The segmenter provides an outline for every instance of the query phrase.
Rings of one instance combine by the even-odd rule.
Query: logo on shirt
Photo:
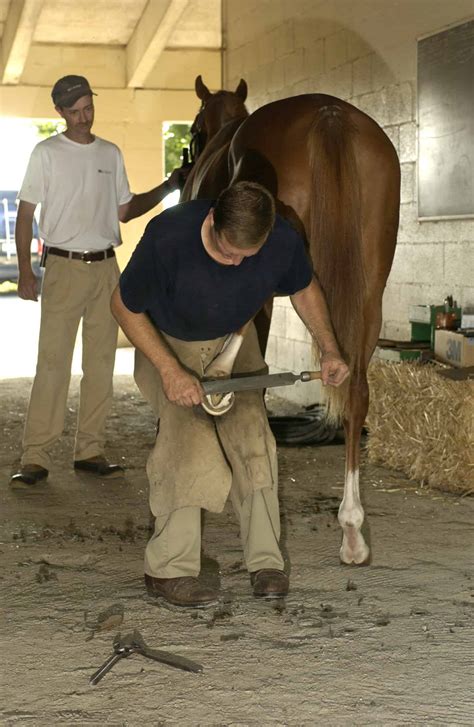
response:
[[[110,174],[112,173],[111,170],[100,169],[99,167],[98,172],[101,173],[106,174]]]

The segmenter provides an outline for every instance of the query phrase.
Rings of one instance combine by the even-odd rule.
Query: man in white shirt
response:
[[[74,344],[80,319],[83,324],[83,371],[74,455],[74,468],[103,477],[120,476],[123,467],[108,462],[105,456],[105,421],[112,402],[112,382],[117,336],[117,324],[110,312],[110,297],[118,282],[119,272],[114,249],[121,244],[119,222],[126,222],[147,212],[161,202],[165,196],[180,186],[182,170],[174,170],[169,179],[147,193],[133,194],[130,190],[121,152],[115,144],[96,137],[91,131],[94,119],[93,92],[86,78],[79,76],[67,76],[57,80],[51,92],[56,111],[66,122],[65,132],[39,143],[33,150],[20,193],[16,232],[19,271],[18,296],[27,300],[38,300],[37,280],[32,270],[30,253],[34,210],[41,203],[40,234],[46,247],[46,260],[41,299],[41,323],[37,365],[24,432],[21,468],[12,478],[12,485],[29,488],[47,478],[51,462],[49,451],[63,431]]]

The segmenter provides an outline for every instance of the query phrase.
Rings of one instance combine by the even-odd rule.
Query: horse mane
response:
[[[244,117],[228,120],[211,139],[206,144],[196,160],[197,162],[206,160],[210,156],[220,149],[225,145],[229,145],[236,131],[246,118]]]
[[[325,294],[338,344],[351,372],[351,379],[357,378],[362,361],[364,341],[363,332],[363,311],[366,283],[362,254],[360,195],[356,161],[353,149],[353,137],[357,132],[346,109],[338,104],[320,107],[314,119],[308,141],[313,193],[311,197],[310,216],[310,247],[315,273]],[[328,417],[334,421],[340,421],[346,410],[349,392],[349,382],[328,392]]]

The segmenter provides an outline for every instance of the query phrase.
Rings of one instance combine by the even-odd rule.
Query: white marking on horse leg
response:
[[[244,337],[240,331],[229,335],[225,342],[222,350],[210,363],[206,368],[204,372],[207,378],[226,378],[230,376],[237,356],[242,344]],[[233,405],[235,396],[233,392],[225,394],[221,394],[207,395],[202,405],[205,411],[213,416],[220,416],[228,412]]]
[[[205,370],[206,377],[211,378],[226,376],[230,376],[237,356],[242,344],[244,337],[241,333],[237,332],[230,335],[226,341],[222,350],[211,362]]]
[[[352,471],[348,471],[345,479],[344,496],[339,509],[338,519],[343,531],[343,536],[342,545],[340,551],[340,558],[343,563],[348,564],[355,564],[359,565],[367,561],[369,556],[369,549],[360,531],[364,518],[364,511],[360,502],[359,489],[359,469]]]
[[[225,341],[221,351],[210,363],[205,369],[204,373],[207,378],[226,378],[231,376],[235,361],[242,345],[246,331],[247,331],[252,321],[249,321],[237,331],[229,335]],[[218,416],[227,412],[232,406],[235,398],[233,393],[227,394],[216,394],[206,396],[202,406],[211,415]]]

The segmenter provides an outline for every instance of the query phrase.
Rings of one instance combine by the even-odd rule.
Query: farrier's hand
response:
[[[337,353],[324,353],[321,358],[321,378],[323,385],[339,386],[349,375],[349,368],[342,358]]]
[[[172,403],[180,406],[189,407],[201,404],[203,397],[202,389],[199,380],[194,376],[190,374],[178,364],[160,372],[164,391],[166,398]]]
[[[31,268],[26,270],[20,271],[17,288],[17,294],[21,299],[37,301],[38,299],[38,282]]]

